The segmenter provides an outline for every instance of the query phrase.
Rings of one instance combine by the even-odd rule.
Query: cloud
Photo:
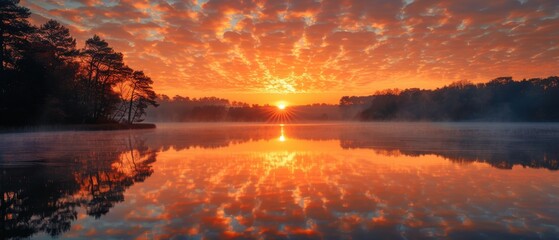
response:
[[[473,0],[468,2],[421,0],[392,1],[388,0],[350,0],[258,1],[243,0],[235,1],[214,0],[204,1],[43,1],[27,0],[21,3],[34,11],[33,21],[39,23],[51,17],[67,25],[81,43],[94,34],[98,34],[107,39],[118,51],[122,51],[131,67],[144,70],[156,81],[156,90],[172,95],[179,93],[216,91],[282,93],[340,92],[350,94],[357,92],[373,92],[379,88],[394,87],[436,87],[458,80],[486,81],[496,77],[512,75],[516,78],[544,77],[558,74],[559,52],[559,3],[554,0],[501,0],[497,1]]]

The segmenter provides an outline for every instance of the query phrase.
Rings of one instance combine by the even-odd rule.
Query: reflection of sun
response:
[[[280,124],[280,137],[277,139],[281,142],[285,142],[286,140],[286,138],[284,132],[284,124]]]

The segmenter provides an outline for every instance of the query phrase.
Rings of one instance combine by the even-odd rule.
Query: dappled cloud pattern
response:
[[[132,68],[141,69],[154,78],[156,91],[170,95],[214,90],[238,92],[295,93],[326,92],[367,93],[380,88],[435,87],[459,80],[484,81],[497,77],[511,75],[518,79],[556,75],[559,61],[559,4],[556,0],[459,1],[404,0],[400,1],[375,0],[225,1],[220,0],[152,1],[63,1],[42,1],[26,0],[21,3],[32,10],[34,21],[40,23],[51,17],[69,26],[80,43],[97,33],[123,54]]]

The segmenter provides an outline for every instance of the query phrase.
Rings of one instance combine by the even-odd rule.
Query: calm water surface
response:
[[[559,234],[559,124],[351,123],[326,124],[160,124],[156,130],[93,132],[60,132],[0,134],[0,194],[1,238],[129,238],[152,239],[169,238],[184,239],[227,238],[342,238],[410,239],[427,238],[480,239],[556,239]]]

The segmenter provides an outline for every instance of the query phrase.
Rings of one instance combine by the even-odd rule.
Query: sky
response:
[[[215,96],[251,103],[270,104],[280,101],[290,104],[337,103],[342,95],[370,95],[376,91],[391,88],[438,88],[456,81],[486,82],[497,77],[508,76],[518,79],[559,75],[559,1],[555,0],[339,0],[293,0],[289,1],[267,0],[154,0],[87,0],[79,1],[57,0],[22,0],[21,4],[32,10],[32,23],[40,24],[49,19],[55,19],[66,25],[82,47],[86,39],[96,34],[108,41],[117,51],[124,53],[127,64],[137,70],[142,70],[153,79],[156,92],[170,96],[179,95],[192,97]]]

